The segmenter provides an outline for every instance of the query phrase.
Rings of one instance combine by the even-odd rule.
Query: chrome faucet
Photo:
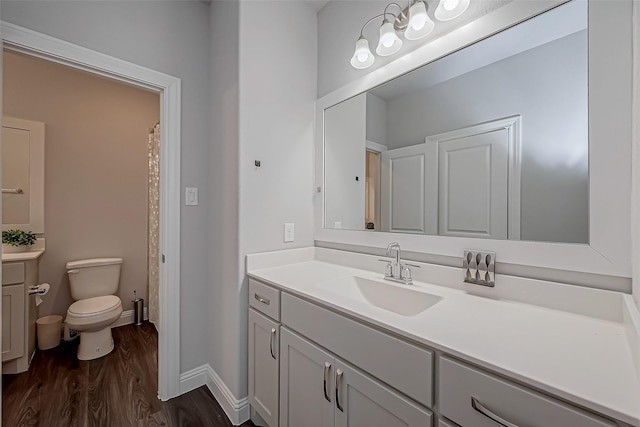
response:
[[[391,258],[395,249],[395,261],[386,259],[380,261],[388,262],[387,263],[384,279],[408,285],[413,285],[411,271],[409,266],[418,267],[420,266],[405,263],[404,265],[401,260],[401,252],[400,245],[396,242],[392,242],[387,246],[386,255]]]

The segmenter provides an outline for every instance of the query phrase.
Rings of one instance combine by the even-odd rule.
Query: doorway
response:
[[[67,65],[73,68],[155,92],[160,95],[161,151],[166,154],[160,159],[160,235],[159,284],[160,316],[162,323],[158,338],[158,397],[162,400],[167,400],[180,394],[180,244],[180,164],[181,82],[178,78],[113,57],[14,25],[2,22],[0,28],[3,38],[3,49]]]

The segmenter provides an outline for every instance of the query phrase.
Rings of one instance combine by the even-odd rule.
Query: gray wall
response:
[[[208,322],[205,327],[209,364],[238,398],[244,396],[240,377],[244,356],[241,352],[246,332],[239,331],[246,315],[246,308],[242,309],[248,298],[238,284],[245,273],[241,270],[241,260],[239,250],[239,39],[239,1],[215,1],[210,4],[211,40],[211,96],[212,110],[210,119],[211,147],[209,158],[209,186],[213,189],[209,206],[210,216],[206,224],[210,248],[208,256],[209,268],[209,281],[208,306],[200,322]]]
[[[240,263],[239,267],[244,277],[246,254],[298,247],[313,246],[314,150],[314,131],[316,91],[317,49],[316,12],[313,4],[296,1],[240,1],[239,81],[240,85]],[[235,283],[239,293],[238,315],[240,319],[238,331],[234,339],[238,344],[239,352],[236,362],[239,366],[238,397],[247,394],[247,278]],[[283,243],[283,227],[285,222],[295,223],[295,242]],[[255,159],[261,160],[261,168],[254,167]]]
[[[588,243],[589,182],[588,167],[587,52],[586,31],[582,31],[429,88],[424,91],[410,94],[388,101],[387,136],[389,149],[422,143],[428,136],[514,115],[522,115],[522,190],[521,239],[554,242]]]
[[[385,101],[371,93],[366,93],[366,140],[385,145],[387,144],[387,106]]]
[[[2,19],[6,21],[162,72],[182,78],[182,167],[181,178],[182,186],[200,187],[200,207],[181,207],[181,371],[186,371],[207,362],[208,346],[206,340],[209,327],[203,322],[204,314],[211,309],[208,298],[203,298],[208,292],[208,246],[206,230],[210,223],[206,202],[218,188],[209,186],[210,100],[209,51],[209,6],[201,1],[165,1],[161,2],[139,1],[116,2],[108,1],[2,1]]]
[[[147,301],[147,212],[148,164],[147,149],[148,131],[159,119],[159,95],[82,72],[47,61],[4,52],[4,111],[9,116],[45,123],[45,225],[46,251],[39,263],[39,281],[52,284],[52,288],[39,308],[39,315],[58,314],[66,316],[66,311],[72,302],[65,266],[67,261],[98,257],[123,257],[124,261],[118,293],[126,310],[133,309],[133,289]]]
[[[365,191],[366,179],[365,146],[366,136],[365,129],[368,123],[367,110],[368,94],[361,94],[325,110],[324,181],[325,228],[339,228],[349,230],[363,230],[365,225]],[[335,222],[341,223],[338,227]]]

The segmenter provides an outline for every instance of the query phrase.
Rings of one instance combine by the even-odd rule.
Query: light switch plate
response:
[[[185,188],[185,205],[190,206],[197,206],[198,204],[198,188],[192,188],[189,187]]]
[[[294,240],[294,223],[285,223],[284,226],[284,242],[293,242]]]

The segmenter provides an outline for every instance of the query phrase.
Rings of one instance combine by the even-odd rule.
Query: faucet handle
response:
[[[416,267],[417,268],[422,268],[418,265],[409,263],[405,263],[406,266]]]
[[[387,264],[385,268],[385,276],[387,277],[391,277],[392,275],[392,261],[387,259],[378,259],[378,261],[385,262],[387,262]]]
[[[408,285],[412,283],[412,277],[411,270],[408,266],[412,264],[406,264],[402,266],[401,273],[401,279],[405,281]]]

